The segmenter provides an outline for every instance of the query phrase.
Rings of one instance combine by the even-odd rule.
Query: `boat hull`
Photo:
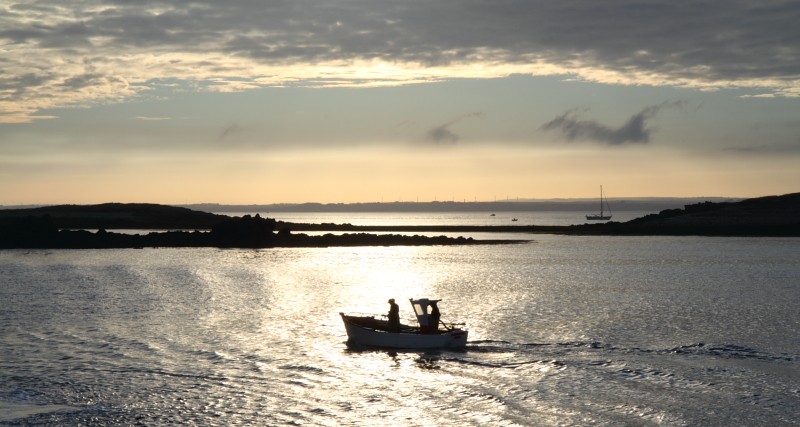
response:
[[[348,337],[348,342],[360,346],[381,348],[404,349],[429,349],[462,348],[466,346],[468,331],[461,329],[455,329],[432,334],[422,334],[416,329],[393,332],[361,326],[349,320],[347,315],[341,314]]]

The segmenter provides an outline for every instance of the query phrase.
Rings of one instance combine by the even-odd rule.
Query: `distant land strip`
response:
[[[682,208],[669,209],[625,222],[611,222],[564,226],[509,225],[499,226],[438,225],[434,226],[357,226],[350,224],[311,224],[282,222],[258,216],[233,217],[179,207],[151,204],[130,204],[112,203],[97,205],[65,205],[34,208],[0,210],[0,248],[117,248],[140,247],[233,247],[253,248],[284,247],[368,246],[520,243],[527,240],[454,238],[443,235],[436,237],[389,234],[367,234],[367,232],[398,233],[420,232],[435,233],[503,232],[512,233],[583,235],[664,235],[800,237],[800,192],[779,196],[769,196],[733,202],[704,202],[687,205]],[[108,232],[113,229],[174,230],[140,235]],[[346,233],[309,236],[298,232],[305,231]]]
[[[421,202],[405,201],[346,203],[291,203],[234,205],[210,203],[178,205],[194,210],[217,213],[259,213],[264,214],[274,212],[324,212],[328,213],[371,212],[501,212],[548,211],[591,211],[597,208],[598,199],[504,199],[495,201],[443,201]],[[609,198],[615,211],[645,211],[654,212],[702,202],[734,202],[743,200],[739,198],[709,197],[693,197],[683,198],[661,197]]]

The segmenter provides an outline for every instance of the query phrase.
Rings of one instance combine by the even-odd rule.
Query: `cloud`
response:
[[[592,120],[579,120],[577,110],[570,110],[557,117],[541,126],[542,131],[560,131],[568,141],[581,140],[589,140],[604,143],[610,145],[620,145],[632,143],[649,143],[652,131],[647,125],[648,120],[654,118],[659,111],[665,108],[678,107],[682,108],[685,104],[679,100],[678,102],[664,103],[647,107],[630,117],[625,123],[618,127],[611,127]]]
[[[228,138],[232,138],[243,133],[245,129],[237,123],[231,123],[223,129],[219,136],[219,140],[223,140]]]
[[[428,134],[429,139],[437,143],[444,144],[454,144],[458,141],[460,137],[448,129],[445,124],[429,131]]]
[[[452,131],[449,127],[453,126],[466,119],[483,117],[481,112],[472,112],[460,116],[450,121],[435,127],[427,132],[428,139],[438,144],[456,144],[460,138],[460,136]]]
[[[172,118],[171,117],[161,116],[137,116],[133,119],[144,121],[161,121],[172,120]]]
[[[751,96],[800,96],[800,30],[800,7],[795,0],[756,2],[749,0],[711,0],[692,2],[653,0],[647,2],[579,0],[560,2],[545,0],[456,0],[380,2],[372,0],[300,0],[267,2],[194,0],[133,2],[128,0],[35,0],[12,2],[0,6],[0,122],[25,121],[42,109],[126,99],[148,90],[161,81],[189,81],[202,90],[235,91],[267,86],[381,86],[436,81],[452,78],[494,78],[516,73],[538,75],[568,75],[576,79],[603,83],[662,85],[708,89],[735,87],[751,89]]]
[[[791,154],[800,153],[800,139],[799,139],[793,143],[779,143],[756,145],[749,146],[727,147],[723,148],[723,151],[745,154],[749,155],[752,154]]]

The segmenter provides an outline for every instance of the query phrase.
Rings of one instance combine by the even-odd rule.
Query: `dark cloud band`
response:
[[[491,0],[412,0],[392,1],[357,0],[205,1],[145,1],[35,0],[0,6],[0,42],[4,50],[0,65],[4,71],[0,87],[0,111],[34,112],[43,107],[95,100],[117,94],[137,93],[151,82],[166,79],[223,81],[219,86],[231,90],[291,81],[332,82],[339,84],[397,84],[461,76],[456,70],[485,70],[481,77],[499,77],[515,71],[541,75],[571,73],[591,81],[713,88],[737,86],[755,89],[768,96],[800,96],[800,4],[794,0],[755,2],[748,0],[708,0],[687,2],[614,0],[609,1]],[[359,63],[376,62],[421,71],[416,78],[395,74],[358,76]],[[142,68],[130,71],[130,57]],[[300,63],[305,67],[304,73],[289,68]],[[315,73],[307,70],[325,66]]]

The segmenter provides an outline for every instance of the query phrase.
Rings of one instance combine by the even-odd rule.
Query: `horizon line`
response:
[[[506,198],[491,200],[468,200],[463,198],[459,200],[452,199],[446,200],[396,200],[386,201],[382,200],[343,202],[318,202],[314,201],[296,202],[255,202],[245,203],[223,202],[191,202],[173,203],[134,201],[130,202],[112,201],[89,203],[33,203],[11,204],[0,204],[0,208],[6,209],[11,208],[28,208],[67,205],[84,206],[119,203],[120,204],[151,204],[171,206],[199,206],[203,205],[214,206],[276,206],[299,205],[333,205],[338,206],[347,205],[412,204],[478,204],[509,203],[578,202],[597,201],[599,197],[576,197],[570,198]],[[728,200],[732,201],[763,197],[776,196],[772,195],[749,197],[712,196],[639,196],[609,197],[604,199],[608,201],[660,201],[683,200],[710,200],[719,201]]]

